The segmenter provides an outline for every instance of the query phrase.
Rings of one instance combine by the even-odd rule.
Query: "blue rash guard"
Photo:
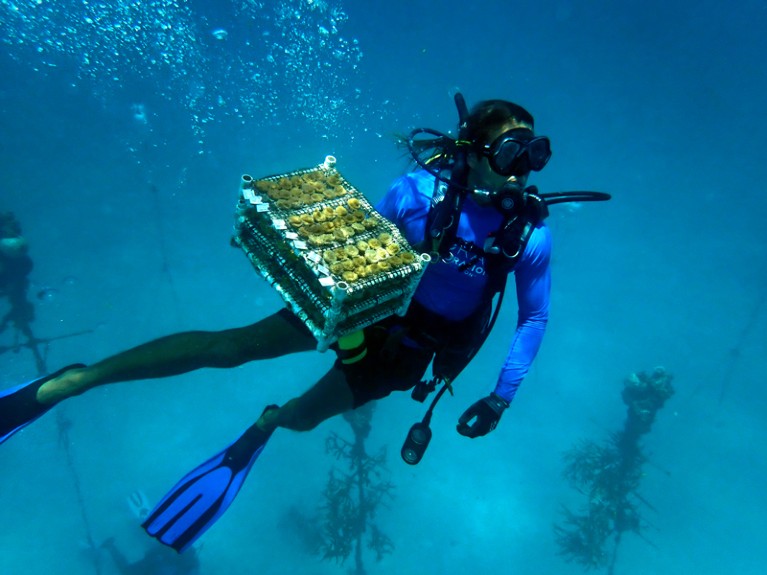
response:
[[[501,226],[503,216],[494,209],[480,206],[469,196],[464,202],[457,233],[459,240],[450,249],[451,257],[428,266],[414,296],[416,301],[431,311],[450,320],[463,320],[479,308],[489,279],[485,269],[485,259],[481,257],[462,271],[459,267],[475,258],[462,242],[471,242],[482,248],[486,237]],[[496,385],[495,393],[510,402],[528,371],[539,349],[546,327],[549,311],[551,277],[550,270],[551,238],[549,229],[542,222],[534,230],[523,254],[514,268],[518,307],[518,320],[509,351]],[[397,225],[411,244],[419,244],[425,238],[425,228],[435,187],[435,178],[425,170],[403,175],[396,181],[376,207],[377,211]]]

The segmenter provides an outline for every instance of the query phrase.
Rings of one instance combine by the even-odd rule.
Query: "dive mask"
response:
[[[521,176],[533,171],[539,171],[544,168],[551,156],[550,140],[545,136],[534,136],[530,130],[525,128],[514,128],[503,133],[490,144],[479,149],[478,153],[488,158],[489,164],[493,171],[502,176]]]

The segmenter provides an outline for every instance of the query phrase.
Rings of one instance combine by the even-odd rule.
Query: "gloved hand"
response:
[[[457,427],[458,433],[467,437],[474,438],[486,435],[496,427],[504,410],[509,406],[509,402],[492,392],[490,395],[476,402],[465,411],[459,419]],[[472,420],[474,421],[469,425]]]

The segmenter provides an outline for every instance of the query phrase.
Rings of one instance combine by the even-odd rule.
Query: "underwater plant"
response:
[[[365,440],[369,436],[372,406],[368,405],[343,415],[351,425],[355,440],[350,441],[333,432],[326,440],[326,451],[348,464],[346,470],[332,469],[323,496],[322,515],[322,541],[319,548],[324,558],[344,563],[353,552],[355,564],[350,573],[357,575],[365,575],[363,552],[365,547],[374,552],[377,562],[393,550],[395,544],[372,521],[379,505],[392,494],[393,484],[384,478],[386,451],[382,448],[378,455],[372,456],[365,451]]]
[[[561,555],[571,562],[580,563],[586,570],[606,568],[608,575],[614,574],[618,548],[625,532],[632,532],[644,538],[641,531],[644,524],[640,511],[640,506],[653,507],[639,493],[643,465],[646,461],[639,442],[642,436],[650,431],[657,413],[674,393],[671,376],[663,367],[657,367],[651,372],[634,373],[624,381],[622,398],[627,407],[627,414],[623,429],[613,434],[604,442],[583,441],[563,455],[565,466],[563,475],[572,486],[588,498],[581,512],[576,513],[565,507],[563,511],[564,519],[554,529]]]

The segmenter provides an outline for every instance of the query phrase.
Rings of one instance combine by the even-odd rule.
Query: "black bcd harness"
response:
[[[477,189],[473,193],[486,196],[494,208],[504,216],[498,229],[487,237],[482,246],[464,240],[457,235],[458,225],[464,200],[469,192],[465,184],[465,176],[452,174],[449,180],[443,177],[436,179],[423,242],[418,247],[431,253],[434,260],[445,260],[453,258],[452,249],[459,248],[473,255],[457,268],[461,272],[482,261],[489,279],[481,304],[472,316],[452,327],[441,325],[437,318],[430,318],[414,301],[406,317],[410,330],[415,333],[431,332],[438,334],[432,338],[435,355],[433,366],[434,377],[412,393],[420,401],[440,383],[453,381],[477,353],[493,328],[501,307],[508,277],[523,255],[534,231],[549,215],[549,205],[568,202],[609,200],[611,196],[605,193],[588,191],[560,192],[541,194],[535,185],[523,188],[511,182],[492,194]]]
[[[523,254],[535,228],[548,216],[548,208],[534,186],[523,189],[509,185],[492,198],[495,208],[505,216],[496,232],[489,235],[482,246],[464,240],[456,235],[459,214],[454,212],[463,202],[446,201],[450,194],[437,184],[431,209],[428,216],[423,247],[430,247],[433,258],[452,258],[451,249],[458,246],[472,256],[457,269],[463,271],[481,262],[489,278],[480,306],[470,317],[451,326],[432,318],[415,302],[406,316],[410,329],[423,339],[430,337],[435,354],[433,366],[434,377],[415,390],[413,396],[420,401],[441,382],[452,382],[477,353],[487,338],[498,316],[503,299],[508,276]],[[433,233],[444,222],[451,223],[442,233]],[[448,210],[453,212],[449,217],[443,213]]]

